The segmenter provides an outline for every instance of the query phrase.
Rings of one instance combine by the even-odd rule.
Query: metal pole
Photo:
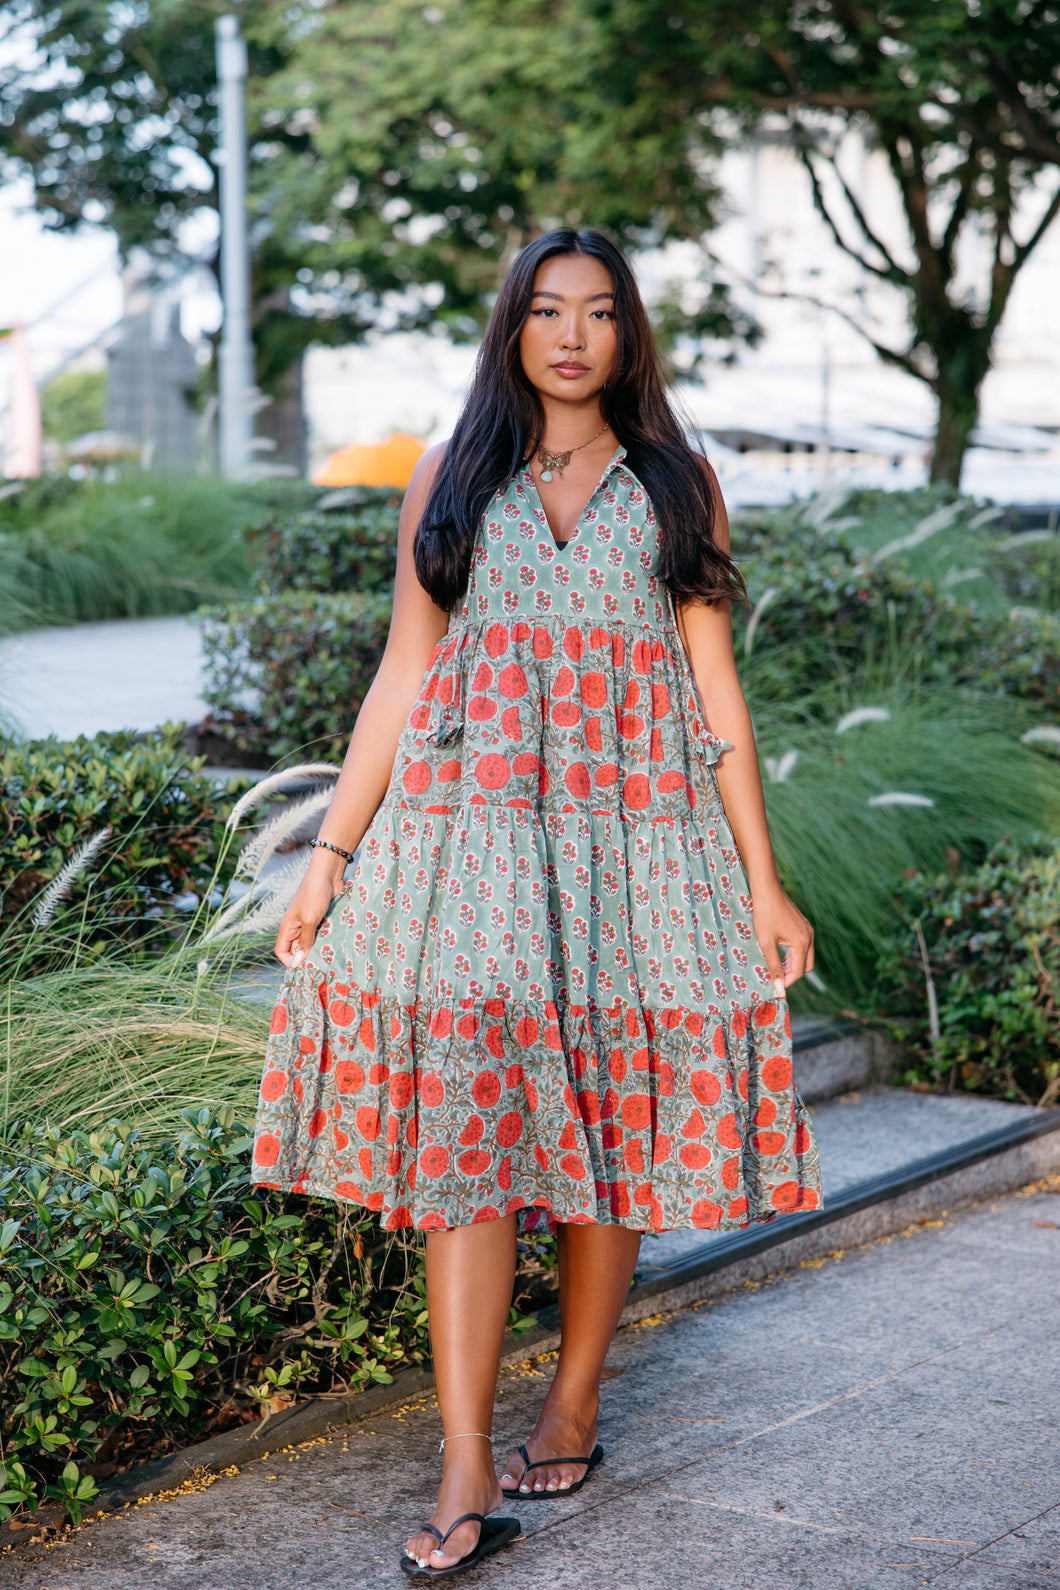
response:
[[[250,465],[255,391],[254,365],[249,322],[250,276],[246,218],[246,141],[243,85],[247,74],[247,56],[237,17],[229,15],[218,18],[215,25],[216,58],[220,95],[220,234],[223,317],[219,372],[220,462],[223,475],[234,480],[246,476]]]

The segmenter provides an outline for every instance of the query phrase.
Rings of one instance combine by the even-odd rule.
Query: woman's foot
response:
[[[457,1441],[445,1448],[443,1474],[436,1506],[429,1521],[443,1536],[454,1520],[466,1513],[476,1512],[486,1516],[501,1504],[502,1497],[493,1464],[492,1447],[483,1439]],[[482,1526],[474,1521],[463,1524],[450,1535],[443,1551],[434,1535],[422,1530],[406,1541],[406,1554],[424,1568],[440,1570],[452,1566],[475,1549]]]
[[[587,1460],[594,1450],[597,1438],[598,1397],[589,1408],[583,1403],[578,1409],[565,1409],[549,1394],[532,1434],[525,1443],[531,1462],[583,1454]],[[586,1464],[557,1463],[552,1464],[542,1461],[542,1466],[527,1470],[522,1457],[516,1452],[505,1467],[499,1482],[504,1491],[523,1493],[562,1493],[583,1478],[586,1472]]]

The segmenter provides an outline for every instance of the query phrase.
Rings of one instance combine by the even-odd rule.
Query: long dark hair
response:
[[[557,256],[584,255],[600,260],[613,280],[617,346],[614,367],[601,401],[602,413],[625,449],[629,467],[644,485],[657,516],[660,530],[655,572],[676,599],[746,600],[742,578],[734,563],[713,539],[714,507],[702,458],[692,450],[667,398],[663,373],[650,323],[630,266],[617,246],[599,230],[554,229],[531,241],[516,257],[501,288],[480,349],[473,383],[430,493],[414,544],[415,567],[420,583],[438,605],[452,611],[466,593],[477,527],[492,497],[520,469],[542,440],[545,416],[537,393],[523,372],[519,348],[520,336],[531,310],[535,275],[542,262]]]

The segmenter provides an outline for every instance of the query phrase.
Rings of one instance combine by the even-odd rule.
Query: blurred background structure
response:
[[[512,249],[549,224],[607,224],[632,248],[690,413],[709,435],[724,478],[738,502],[776,502],[813,489],[838,468],[852,481],[909,487],[931,477],[1012,502],[1060,500],[1060,324],[1054,285],[1060,264],[1057,22],[1051,10],[1007,1],[901,0],[874,21],[827,3],[813,16],[781,0],[703,8],[642,1],[604,14],[584,0],[508,8],[483,0],[426,8],[409,0],[299,7],[249,0],[238,11],[247,42],[251,323],[260,392],[258,471],[306,472],[343,445],[375,444],[397,429],[431,441],[448,431],[465,387],[477,333]],[[147,458],[215,467],[217,442],[219,139],[213,3],[114,9],[99,37],[79,6],[24,0],[8,6],[0,69],[7,247],[0,263],[0,321],[22,324],[38,385],[112,372],[106,427],[147,448]],[[134,330],[118,293],[122,265],[180,321],[160,345],[161,314]],[[129,410],[128,368],[139,339],[142,375],[161,384]],[[10,340],[0,344],[0,391],[6,396],[14,369]],[[46,442],[64,445],[45,404]]]

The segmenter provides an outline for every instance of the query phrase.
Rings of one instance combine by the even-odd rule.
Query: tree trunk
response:
[[[959,489],[963,460],[979,417],[980,390],[990,366],[990,340],[969,327],[966,336],[945,354],[936,346],[938,375],[935,387],[938,404],[937,424],[930,469],[931,484],[948,483]]]
[[[963,461],[977,417],[974,407],[969,414],[965,403],[940,383],[938,390],[939,407],[930,468],[930,480],[932,484],[947,483],[959,488]]]

